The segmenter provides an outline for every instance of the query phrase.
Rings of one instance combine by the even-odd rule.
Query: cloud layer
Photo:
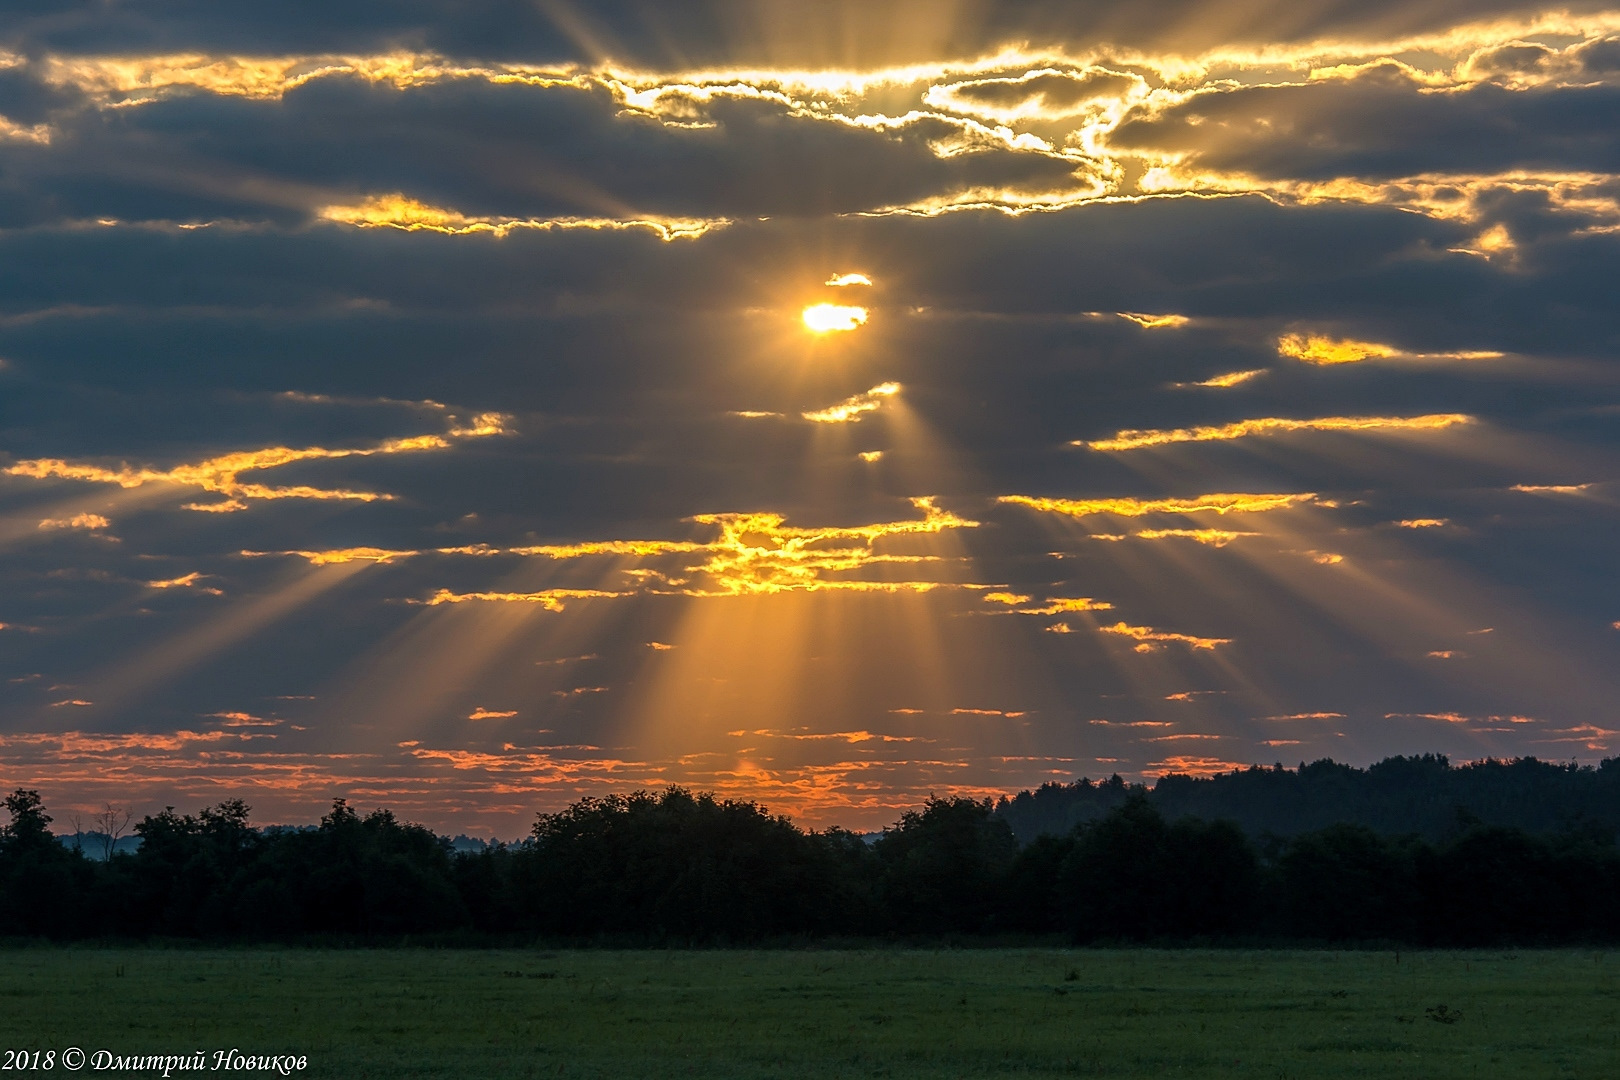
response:
[[[391,806],[441,827],[517,834],[529,814],[584,794],[679,781],[763,801],[815,824],[882,825],[930,792],[992,793],[1079,775],[1206,771],[1287,755],[1360,761],[1400,752],[1600,758],[1612,753],[1620,597],[1611,574],[1617,471],[1620,12],[1596,5],[947,5],[613,5],[361,5],[272,20],[256,9],[174,2],[60,12],[13,7],[0,24],[0,772],[61,806],[163,805],[245,794],[267,817],[301,821],[335,795]]]

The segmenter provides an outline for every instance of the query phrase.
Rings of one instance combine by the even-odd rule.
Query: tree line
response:
[[[1548,834],[1595,824],[1620,830],[1620,758],[1605,760],[1595,768],[1535,759],[1491,760],[1452,765],[1444,755],[1393,756],[1362,769],[1325,759],[1293,769],[1257,766],[1202,778],[1168,773],[1150,787],[1128,784],[1117,776],[1100,782],[1084,779],[1068,784],[1052,783],[998,801],[997,811],[1025,844],[1040,835],[1065,836],[1075,825],[1100,819],[1137,792],[1143,795],[1166,816],[1235,821],[1252,836],[1288,836],[1344,823],[1360,824],[1382,833],[1416,833],[1436,842],[1453,833],[1460,812],[1472,821]]]
[[[1139,791],[1100,818],[1022,846],[990,801],[933,797],[873,840],[845,830],[806,831],[756,805],[675,788],[580,801],[556,814],[540,815],[526,841],[457,854],[448,840],[381,809],[361,816],[340,799],[315,828],[256,830],[240,799],[182,816],[169,809],[138,822],[139,850],[96,862],[57,842],[37,792],[20,790],[3,800],[11,821],[0,829],[0,937],[489,942],[527,940],[652,944],[752,942],[844,938],[1063,937],[1077,942],[1392,943],[1446,946],[1620,941],[1620,856],[1612,831],[1589,827],[1545,835],[1467,822],[1441,842],[1345,824],[1257,843],[1233,822],[1167,818]]]

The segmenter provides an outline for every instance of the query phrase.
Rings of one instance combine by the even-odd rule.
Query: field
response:
[[[1620,957],[1589,951],[1377,953],[1015,949],[931,951],[540,951],[22,948],[0,951],[0,1046],[19,1049],[105,1048],[120,1054],[229,1050],[308,1055],[307,1077],[678,1077],[727,1078],[1095,1076],[1100,1077],[1214,1077],[1609,1078],[1620,1076]]]

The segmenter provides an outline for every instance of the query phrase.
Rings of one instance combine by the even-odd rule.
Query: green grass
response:
[[[1094,1076],[1099,1077],[1210,1077],[1611,1078],[1620,1076],[1620,957],[1589,951],[1383,953],[1015,949],[940,951],[522,951],[30,948],[0,951],[0,1047],[170,1053],[237,1047],[248,1053],[305,1053],[312,1077],[680,1077],[725,1078]],[[1462,1017],[1450,1025],[1427,1018],[1441,1004]]]

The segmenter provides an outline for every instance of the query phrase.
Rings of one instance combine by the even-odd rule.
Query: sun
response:
[[[867,321],[868,311],[866,307],[818,303],[805,308],[802,313],[803,324],[811,331],[817,334],[852,331],[857,329]]]

